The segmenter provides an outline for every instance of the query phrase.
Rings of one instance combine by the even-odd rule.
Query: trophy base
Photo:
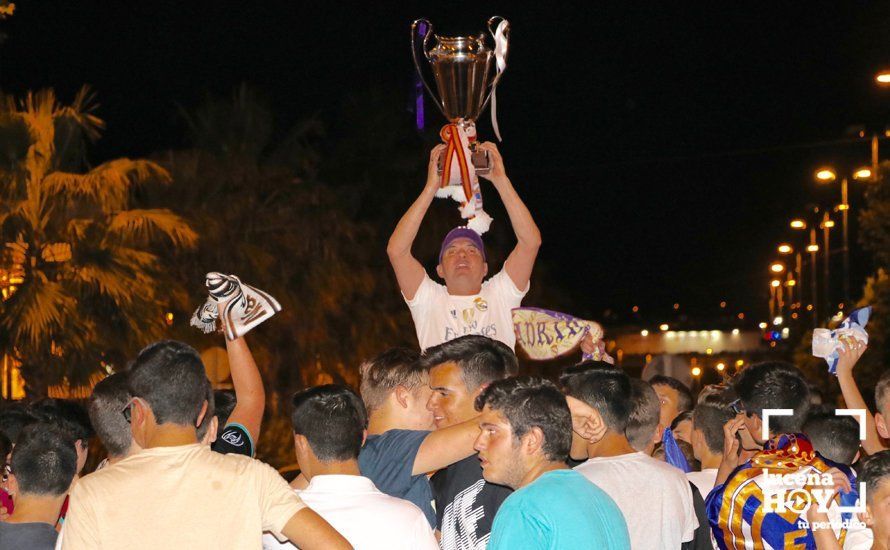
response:
[[[489,156],[486,151],[478,150],[471,152],[471,161],[478,175],[485,175],[490,172],[491,166]],[[440,175],[443,171],[444,163],[445,159],[441,156],[439,157],[437,170]]]

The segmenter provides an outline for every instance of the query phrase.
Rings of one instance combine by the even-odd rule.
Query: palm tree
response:
[[[126,357],[141,345],[163,334],[165,305],[171,301],[173,289],[165,275],[160,255],[196,246],[198,236],[183,219],[166,208],[130,209],[133,193],[145,186],[170,184],[170,176],[161,166],[146,160],[116,159],[84,171],[87,145],[98,138],[105,123],[95,115],[95,97],[84,86],[69,106],[60,105],[52,89],[29,94],[19,103],[8,97],[0,101],[0,245],[6,243],[0,262],[0,280],[5,278],[4,299],[0,304],[0,353],[9,355],[19,362],[29,395],[44,394],[48,385],[67,379],[72,384],[81,383],[98,370],[121,366]]]

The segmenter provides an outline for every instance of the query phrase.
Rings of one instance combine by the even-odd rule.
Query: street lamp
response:
[[[790,223],[790,227],[793,229],[806,229],[807,226],[805,221],[801,219],[793,219]]]
[[[843,259],[843,296],[845,301],[850,301],[849,220],[850,205],[848,195],[848,177],[843,177],[841,181],[841,201],[835,209],[842,213]],[[852,172],[852,178],[857,181],[872,180],[875,173],[870,167],[861,167]],[[816,172],[816,181],[823,183],[828,183],[836,179],[835,171],[830,168],[823,168]],[[831,229],[834,225],[834,221],[823,219],[822,229]],[[890,70],[886,73],[890,78]]]
[[[886,69],[877,73],[875,77],[876,82],[880,85],[890,85],[890,69]]]
[[[770,271],[773,273],[781,273],[785,270],[785,266],[781,263],[777,262],[774,262],[774,263],[770,265]]]
[[[777,250],[779,254],[786,255],[790,254],[793,252],[793,248],[788,244],[783,243],[778,246]]]
[[[830,168],[822,168],[816,171],[815,176],[816,180],[822,183],[829,183],[834,182],[837,176],[834,170]]]

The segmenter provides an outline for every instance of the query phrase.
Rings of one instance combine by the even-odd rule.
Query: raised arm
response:
[[[229,365],[236,398],[236,404],[227,422],[231,424],[240,424],[246,429],[255,443],[259,441],[262,420],[265,404],[265,394],[262,379],[259,371],[245,339],[241,338],[226,342]],[[225,426],[219,426],[220,432]]]
[[[844,347],[839,352],[839,357],[836,370],[839,385],[847,408],[865,410],[866,438],[862,443],[863,449],[870,455],[886,449],[881,440],[877,431],[872,413],[868,408],[860,392],[853,376],[853,368],[868,346],[853,340],[845,340],[843,343]]]
[[[418,260],[412,255],[411,249],[423,219],[440,185],[440,177],[437,166],[439,157],[445,149],[445,144],[440,144],[433,148],[431,152],[428,168],[427,180],[422,192],[399,221],[388,242],[387,253],[403,295],[408,300],[413,299],[425,276],[425,270]]]
[[[433,472],[446,467],[475,453],[474,443],[480,431],[478,418],[474,418],[459,424],[431,432],[424,440],[418,450],[413,467],[412,475],[418,475]]]
[[[515,235],[517,239],[517,244],[507,259],[504,266],[507,273],[518,289],[524,290],[528,285],[538,251],[541,245],[541,234],[529,211],[517,193],[506,174],[502,158],[495,144],[485,141],[478,146],[488,152],[492,167],[486,178],[490,180],[500,196],[508,215]]]

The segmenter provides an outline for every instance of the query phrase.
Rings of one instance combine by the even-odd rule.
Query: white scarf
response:
[[[226,303],[225,310],[222,314],[225,319],[224,325],[227,340],[234,340],[243,336],[253,328],[266,320],[281,310],[281,306],[273,297],[262,291],[240,281],[238,277],[210,271],[206,276],[205,283],[210,294],[206,302],[196,310],[191,319],[191,325],[208,334],[216,329],[216,323],[220,315],[219,304]]]

